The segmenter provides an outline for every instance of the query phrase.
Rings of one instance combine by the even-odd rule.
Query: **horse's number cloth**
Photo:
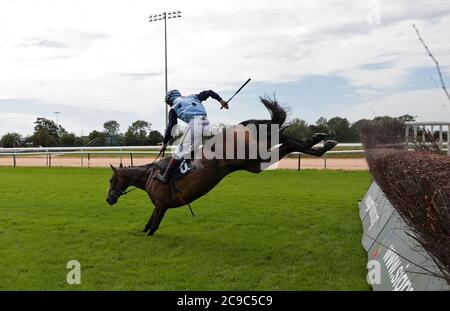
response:
[[[183,177],[192,171],[194,168],[192,164],[191,160],[183,160],[180,164],[176,169],[173,176],[176,180],[181,178]]]

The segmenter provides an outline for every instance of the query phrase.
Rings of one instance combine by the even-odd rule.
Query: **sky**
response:
[[[412,25],[417,25],[425,41],[440,63],[445,82],[450,86],[450,1],[416,0],[303,1],[297,0],[218,1],[70,0],[0,0],[0,135],[13,131],[26,135],[33,133],[33,123],[38,116],[56,120],[56,111],[60,112],[58,122],[70,132],[86,135],[94,129],[101,130],[104,122],[111,119],[120,122],[123,133],[134,120],[141,119],[151,123],[153,129],[164,130],[164,21],[150,23],[148,16],[166,11],[180,10],[183,17],[167,20],[169,89],[176,88],[186,95],[209,89],[215,90],[226,99],[248,79],[253,79],[230,104],[230,110],[219,110],[220,105],[211,99],[205,103],[211,123],[234,124],[250,118],[268,118],[268,113],[259,102],[259,96],[275,94],[279,102],[290,107],[290,118],[299,117],[312,124],[321,117],[343,116],[351,122],[380,115],[398,116],[408,113],[417,116],[420,121],[450,121],[450,103],[441,89],[435,66],[419,41]]]

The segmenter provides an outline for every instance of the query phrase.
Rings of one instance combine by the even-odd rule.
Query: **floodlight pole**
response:
[[[59,116],[60,112],[56,111],[58,112],[54,112],[56,116],[56,125],[58,129],[59,126]]]
[[[167,94],[168,90],[168,76],[167,57],[167,15],[165,11],[164,14],[164,22],[165,42],[165,91],[164,95]],[[165,102],[164,104],[165,108],[165,129],[167,129],[168,125],[168,106]]]
[[[181,11],[171,11],[169,12],[165,12],[161,14],[156,15],[152,15],[148,18],[150,18],[149,22],[152,22],[164,19],[164,28],[165,50],[165,95],[168,91],[168,75],[167,54],[167,18],[180,18],[181,16]],[[167,129],[168,121],[168,105],[164,103],[165,107],[165,126]]]

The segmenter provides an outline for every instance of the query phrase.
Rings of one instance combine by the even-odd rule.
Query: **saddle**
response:
[[[184,177],[194,170],[195,166],[193,164],[191,159],[183,159],[183,161],[179,163],[178,167],[175,170],[172,175],[170,179],[178,180]],[[169,163],[170,157],[165,157],[167,158],[162,159],[155,164],[158,169],[162,172],[164,172]]]

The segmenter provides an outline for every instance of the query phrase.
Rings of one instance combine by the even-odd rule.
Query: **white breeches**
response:
[[[198,150],[202,143],[203,136],[207,136],[211,135],[210,125],[207,117],[195,117],[189,122],[187,127],[182,136],[180,145],[176,148],[172,155],[176,159],[180,159],[182,158],[187,159],[191,158],[191,151],[194,150],[194,154],[195,158],[201,158],[201,150]]]

